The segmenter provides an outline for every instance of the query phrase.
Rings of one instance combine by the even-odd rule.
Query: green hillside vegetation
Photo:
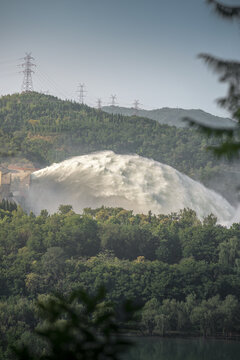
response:
[[[41,349],[42,345],[33,337],[32,332],[40,323],[39,315],[36,311],[36,299],[48,299],[50,293],[57,292],[65,295],[81,287],[93,295],[102,283],[107,291],[106,301],[111,300],[118,304],[125,299],[139,300],[144,306],[138,318],[132,325],[139,334],[150,335],[154,334],[163,335],[170,332],[200,334],[207,336],[220,333],[226,336],[233,332],[239,332],[240,299],[240,224],[233,224],[229,229],[216,224],[216,219],[211,215],[200,222],[193,210],[186,209],[176,214],[154,216],[150,213],[146,215],[134,215],[129,211],[119,208],[86,209],[82,215],[73,212],[71,206],[61,205],[57,214],[49,215],[45,209],[36,217],[32,213],[28,215],[19,207],[15,210],[5,210],[8,204],[2,204],[0,226],[0,337],[1,359],[10,359],[9,346],[21,342],[29,344],[35,349]]]
[[[171,127],[166,125],[161,125],[155,121],[145,118],[109,114],[80,104],[68,101],[63,101],[54,97],[36,93],[24,93],[0,97],[0,152],[2,160],[13,161],[17,158],[24,158],[30,160],[39,168],[65,159],[69,157],[99,150],[112,150],[118,153],[135,153],[161,162],[169,165],[197,180],[201,180],[204,184],[209,185],[233,201],[237,182],[236,167],[232,169],[227,163],[217,161],[211,153],[206,152],[207,145],[216,143],[216,139],[208,139],[191,129]],[[211,180],[218,177],[218,181],[214,184]],[[219,177],[225,181],[219,181]]]

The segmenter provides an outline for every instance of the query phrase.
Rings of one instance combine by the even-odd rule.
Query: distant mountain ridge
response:
[[[236,122],[228,118],[219,117],[211,114],[199,109],[191,109],[169,108],[165,107],[160,109],[148,110],[141,109],[137,111],[133,108],[120,107],[116,106],[106,106],[101,109],[108,113],[115,114],[119,114],[127,116],[138,116],[148,118],[157,121],[161,124],[166,124],[170,126],[175,126],[179,128],[188,127],[188,124],[184,121],[182,119],[187,117],[192,119],[203,125],[211,126],[217,128],[225,127],[229,128],[236,127]]]

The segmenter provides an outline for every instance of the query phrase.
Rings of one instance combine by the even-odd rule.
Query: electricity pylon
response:
[[[116,100],[117,96],[115,95],[111,95],[110,99],[111,97],[111,106],[115,106],[116,104]]]
[[[97,106],[98,110],[101,110],[102,106],[102,102],[101,98],[98,98],[97,101]]]
[[[22,87],[22,92],[29,92],[33,91],[32,73],[34,73],[34,72],[33,68],[37,66],[31,61],[35,60],[31,55],[31,53],[26,53],[26,56],[23,58],[24,62],[18,66],[20,66],[24,69],[20,72],[24,74],[23,78]]]
[[[78,89],[78,97],[79,103],[84,104],[84,99],[86,91],[85,89],[85,85],[83,84],[79,84]]]

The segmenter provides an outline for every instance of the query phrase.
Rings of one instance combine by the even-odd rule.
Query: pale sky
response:
[[[79,83],[85,83],[87,92],[85,102],[91,106],[96,106],[97,98],[101,98],[104,106],[109,103],[111,94],[116,94],[118,105],[130,107],[135,99],[139,100],[142,108],[148,109],[166,107],[200,108],[213,114],[227,116],[225,112],[216,105],[215,99],[225,94],[226,87],[218,82],[217,77],[196,57],[199,52],[208,52],[219,57],[238,60],[240,56],[240,29],[238,24],[227,22],[216,16],[206,4],[204,0],[30,0],[0,0],[0,95],[21,91],[22,75],[17,67],[26,52],[32,52],[37,67],[33,79],[34,91],[45,91],[62,98],[77,99],[77,87]],[[239,5],[240,1],[226,1],[226,3]]]

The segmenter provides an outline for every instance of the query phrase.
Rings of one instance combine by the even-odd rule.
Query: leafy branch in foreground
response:
[[[211,55],[202,53],[198,57],[201,59],[218,74],[220,75],[219,81],[227,83],[229,85],[226,97],[218,99],[217,102],[220,106],[228,110],[237,124],[232,128],[217,128],[209,126],[204,126],[191,119],[185,118],[184,120],[196,128],[201,132],[207,134],[207,136],[216,136],[221,138],[221,143],[219,146],[209,147],[218,157],[225,156],[230,159],[239,156],[240,144],[240,62],[236,61],[229,61],[218,58]],[[240,6],[228,6],[215,0],[206,0],[207,3],[213,6],[214,11],[225,19],[235,20],[236,19],[240,20]]]
[[[118,312],[111,303],[103,302],[106,295],[104,287],[100,287],[96,296],[90,296],[85,291],[81,290],[74,292],[66,299],[58,295],[49,298],[47,301],[38,303],[40,313],[45,321],[42,326],[35,331],[40,336],[46,340],[46,346],[43,350],[42,354],[35,354],[27,346],[23,346],[14,350],[19,360],[54,360],[69,359],[75,360],[119,359],[119,355],[132,345],[132,342],[126,339],[121,332],[121,322],[126,322],[132,319],[135,309],[130,301],[126,301]]]

